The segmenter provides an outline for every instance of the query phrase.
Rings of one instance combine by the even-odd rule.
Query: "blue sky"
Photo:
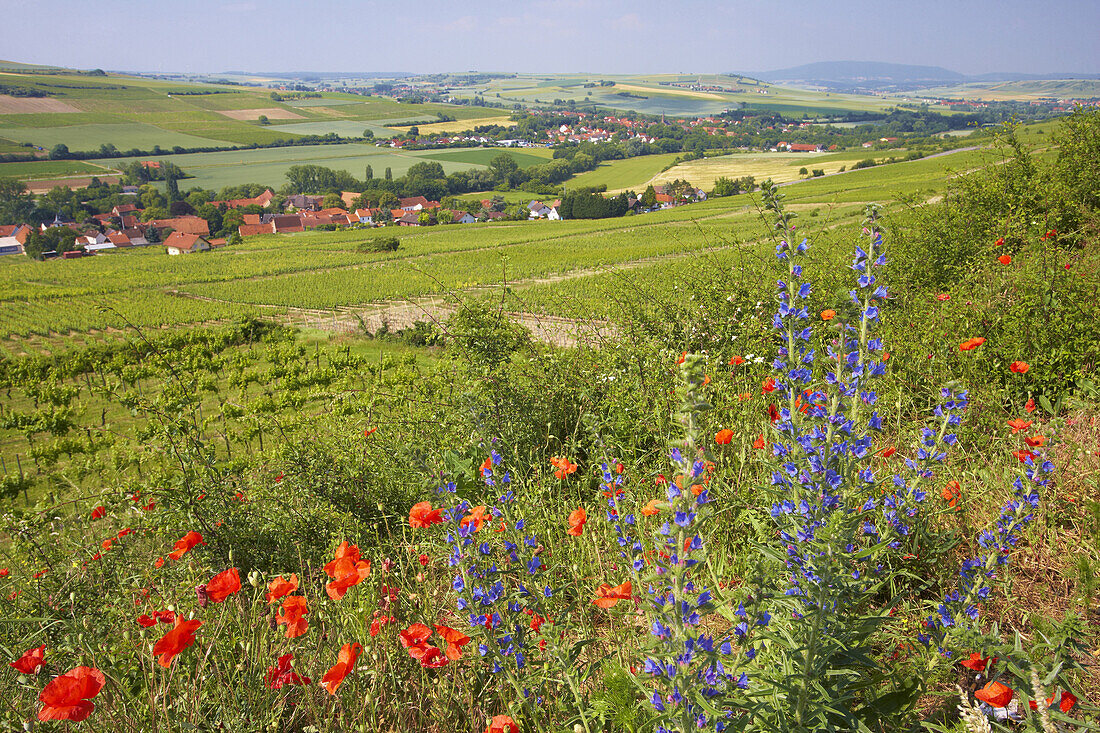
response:
[[[1095,0],[833,0],[789,0],[785,2],[669,0],[512,0],[508,2],[375,2],[371,0],[0,0],[0,17],[5,28],[0,58],[24,62],[135,71],[480,71],[632,73],[762,71],[817,61],[860,60],[941,66],[967,74],[991,72],[1100,72],[1100,3]]]

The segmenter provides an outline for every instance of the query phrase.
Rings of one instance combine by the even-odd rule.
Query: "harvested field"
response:
[[[260,116],[265,116],[271,119],[307,119],[304,117],[294,112],[280,108],[263,108],[259,109],[231,110],[218,110],[217,113],[235,120],[244,121],[258,120]]]
[[[92,179],[89,177],[80,177],[78,178],[61,178],[38,180],[26,180],[24,183],[29,191],[36,194],[40,194],[45,193],[58,186],[66,186],[72,189],[82,188],[86,187],[90,184]],[[120,176],[104,175],[106,176],[96,176],[100,182],[110,185],[116,184],[120,182]]]
[[[83,111],[61,100],[45,97],[18,97],[7,95],[0,95],[0,114],[63,113],[79,113]]]

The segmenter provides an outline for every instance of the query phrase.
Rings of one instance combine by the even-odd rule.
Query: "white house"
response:
[[[209,251],[211,248],[209,241],[200,235],[182,233],[177,231],[172,233],[165,241],[164,244],[169,255],[175,255],[186,254],[203,251]]]

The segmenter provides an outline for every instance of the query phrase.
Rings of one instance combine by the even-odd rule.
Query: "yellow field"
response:
[[[486,125],[499,125],[505,127],[511,127],[518,124],[507,117],[493,117],[487,118],[460,120],[416,125],[420,133],[428,134],[469,131],[477,126]],[[406,132],[413,126],[386,126],[391,129],[402,132]]]
[[[695,91],[668,86],[645,86],[620,83],[616,82],[614,90],[625,90],[635,92],[640,92],[657,93],[669,96],[681,96],[699,99],[704,99],[726,101],[727,98],[714,93]]]
[[[800,168],[821,169],[828,173],[837,172],[843,166],[851,167],[854,161],[850,155],[839,156],[835,153],[777,153],[735,154],[685,162],[652,177],[646,184],[664,183],[677,179],[683,179],[698,187],[709,191],[718,177],[726,177],[735,179],[750,175],[755,177],[757,184],[769,178],[778,183],[797,180],[801,177],[798,172]],[[869,153],[863,157],[873,157]]]

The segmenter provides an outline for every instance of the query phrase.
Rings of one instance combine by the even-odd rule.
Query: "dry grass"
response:
[[[665,96],[678,96],[699,99],[726,101],[728,98],[715,93],[695,91],[680,88],[676,87],[666,86],[655,87],[620,83],[616,83],[613,89],[644,93],[659,94]]]
[[[505,116],[479,119],[473,119],[450,121],[426,124],[416,125],[421,134],[430,134],[454,132],[460,132],[472,129],[476,126],[485,125],[498,125],[504,127],[513,127],[518,123]],[[407,132],[412,126],[407,124],[402,126],[387,126],[396,131]]]
[[[265,116],[270,119],[302,120],[307,118],[294,112],[280,108],[261,108],[259,109],[235,110],[219,110],[217,113],[232,119],[242,121],[247,121],[258,120],[260,116]]]
[[[714,182],[718,177],[739,178],[750,175],[760,181],[770,178],[778,184],[802,179],[798,172],[801,167],[809,169],[819,168],[828,173],[838,172],[841,167],[852,165],[852,160],[836,159],[835,154],[821,153],[777,153],[739,154],[688,161],[652,177],[646,184],[664,183],[677,179],[684,179],[696,186],[708,190],[713,188]],[[819,160],[832,154],[832,160]]]
[[[8,95],[0,95],[0,114],[64,113],[80,113],[81,110],[63,101],[46,97],[16,97]]]

